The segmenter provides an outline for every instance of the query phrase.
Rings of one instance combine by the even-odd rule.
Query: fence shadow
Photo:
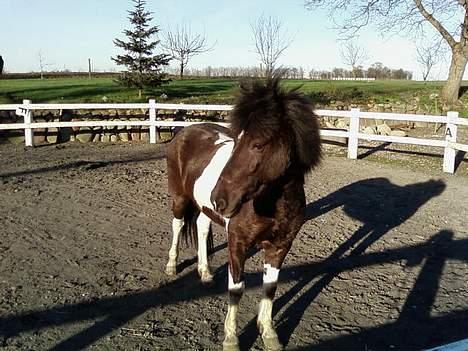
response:
[[[307,271],[302,275],[297,273],[300,278],[297,284],[275,301],[274,313],[285,307],[287,303],[297,296],[299,296],[293,304],[289,305],[281,315],[278,326],[278,333],[284,344],[288,343],[290,337],[298,325],[306,309],[318,295],[341,271],[337,265],[343,257],[357,257],[393,228],[403,223],[415,213],[423,205],[432,198],[442,193],[446,185],[441,181],[432,180],[405,186],[400,186],[393,184],[387,178],[374,178],[353,183],[315,202],[309,204],[306,208],[306,219],[310,220],[339,207],[343,207],[344,212],[350,217],[363,223],[354,234],[345,242],[338,247],[323,263],[328,269],[320,279],[309,288],[305,289],[317,276],[317,271]],[[255,320],[251,320],[242,333],[243,344],[252,346],[257,336],[255,328]]]
[[[165,158],[165,153],[163,152],[158,153],[158,154],[145,157],[131,158],[124,159],[104,160],[79,160],[57,165],[43,167],[32,169],[25,170],[21,171],[9,172],[0,173],[0,179],[5,179],[15,177],[38,174],[51,172],[62,171],[73,169],[82,168],[85,170],[91,170],[104,167],[120,164],[127,164],[151,161],[161,160]]]
[[[442,316],[432,317],[430,313],[438,290],[444,264],[448,259],[468,262],[468,239],[453,240],[454,233],[448,230],[439,232],[427,241],[416,245],[375,252],[365,252],[369,247],[390,230],[410,218],[421,206],[444,190],[445,184],[440,181],[429,181],[400,187],[381,177],[353,183],[307,206],[308,220],[317,217],[341,205],[348,216],[363,222],[362,226],[327,258],[322,261],[286,267],[282,270],[281,281],[294,283],[292,287],[275,302],[275,313],[280,313],[277,329],[281,339],[287,344],[291,334],[297,327],[305,311],[319,293],[341,272],[369,266],[405,261],[412,265],[423,265],[414,286],[407,298],[397,321],[367,329],[355,334],[341,336],[296,350],[362,350],[366,348],[374,350],[387,349],[396,345],[396,349],[411,349],[404,345],[413,345],[415,349],[433,346],[438,343],[449,342],[468,336],[468,331],[463,328],[468,322],[468,310],[457,310]],[[130,293],[119,296],[109,297],[0,317],[0,345],[6,345],[6,340],[24,333],[84,321],[95,320],[94,324],[78,333],[58,342],[51,350],[77,350],[87,348],[95,342],[151,309],[158,308],[226,293],[226,273],[226,264],[217,270],[215,285],[209,289],[202,287],[194,268],[155,289]],[[241,345],[247,348],[253,345],[258,335],[253,319],[240,333]],[[260,274],[246,274],[246,286],[248,290],[262,286]]]

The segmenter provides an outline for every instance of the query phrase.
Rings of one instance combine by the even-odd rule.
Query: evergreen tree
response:
[[[152,13],[145,10],[146,1],[142,0],[132,0],[134,4],[134,11],[128,11],[129,15],[128,19],[133,26],[132,30],[123,30],[129,41],[125,41],[118,39],[114,39],[114,44],[119,47],[125,50],[125,54],[111,58],[119,65],[126,66],[128,71],[123,73],[117,80],[119,84],[130,87],[135,87],[139,89],[139,97],[141,98],[142,88],[152,86],[158,86],[169,81],[166,74],[162,72],[162,67],[168,65],[171,58],[166,54],[159,54],[155,55],[154,51],[160,42],[160,40],[151,41],[151,38],[160,31],[158,26],[150,26],[149,22],[154,18],[150,17]]]

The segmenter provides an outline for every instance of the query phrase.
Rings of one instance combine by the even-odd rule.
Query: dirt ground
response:
[[[178,276],[170,278],[163,273],[170,241],[171,217],[163,145],[135,144],[67,144],[29,149],[22,146],[0,145],[0,348],[7,350],[220,350],[227,299],[226,252],[225,236],[219,227],[215,234],[216,252],[212,260],[216,283],[211,287],[203,287],[196,276],[195,249],[182,248]],[[468,192],[467,161],[462,158],[456,175],[441,173],[441,158],[418,154],[421,164],[414,165],[404,152],[400,158],[387,150],[385,160],[370,147],[360,148],[360,154],[368,157],[358,160],[348,160],[332,147],[328,148],[322,165],[309,176],[306,183],[308,219],[298,236],[280,274],[280,283],[274,308],[277,331],[287,350],[420,350],[468,337]],[[239,313],[240,341],[244,350],[262,349],[255,325],[256,310],[261,294],[261,253],[253,253],[246,266],[246,288]]]

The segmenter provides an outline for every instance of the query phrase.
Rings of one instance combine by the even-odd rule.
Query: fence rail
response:
[[[163,104],[150,99],[148,103],[124,103],[116,104],[110,103],[88,104],[33,104],[28,100],[24,100],[22,104],[10,104],[0,105],[0,111],[15,111],[17,115],[24,116],[24,123],[18,123],[0,124],[0,130],[13,130],[24,129],[26,146],[33,146],[34,129],[51,128],[79,127],[136,126],[149,126],[150,143],[157,143],[157,128],[164,127],[183,127],[201,122],[167,121],[156,120],[157,110],[231,111],[233,107],[229,105]],[[446,116],[436,116],[370,112],[365,112],[355,108],[348,111],[327,110],[319,109],[314,112],[320,116],[350,118],[349,130],[339,130],[321,129],[321,136],[348,138],[348,158],[357,159],[359,140],[378,141],[438,147],[444,148],[443,172],[454,173],[456,155],[458,151],[468,152],[468,145],[457,142],[457,130],[459,125],[468,126],[468,119],[458,118],[458,112],[448,112]],[[359,133],[360,119],[395,120],[417,122],[427,122],[445,124],[445,140],[439,140],[407,137],[376,135]],[[140,110],[149,111],[149,119],[144,121],[83,121],[61,122],[33,122],[33,110],[103,110]],[[223,125],[228,123],[217,123]]]

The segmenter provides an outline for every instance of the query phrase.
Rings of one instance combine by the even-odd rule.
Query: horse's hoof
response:
[[[267,351],[281,351],[283,350],[283,346],[279,340],[278,337],[269,337],[267,338],[263,338],[264,350]]]
[[[177,273],[176,266],[168,265],[167,264],[165,271],[166,274],[170,276],[175,276]]]
[[[208,269],[198,269],[198,271],[202,284],[206,285],[210,285],[213,284],[213,276]]]
[[[240,351],[237,338],[230,340],[226,340],[226,338],[223,342],[223,351]]]
[[[206,286],[210,286],[214,285],[214,280],[212,275],[210,274],[206,274],[202,276],[201,279],[202,284]]]

